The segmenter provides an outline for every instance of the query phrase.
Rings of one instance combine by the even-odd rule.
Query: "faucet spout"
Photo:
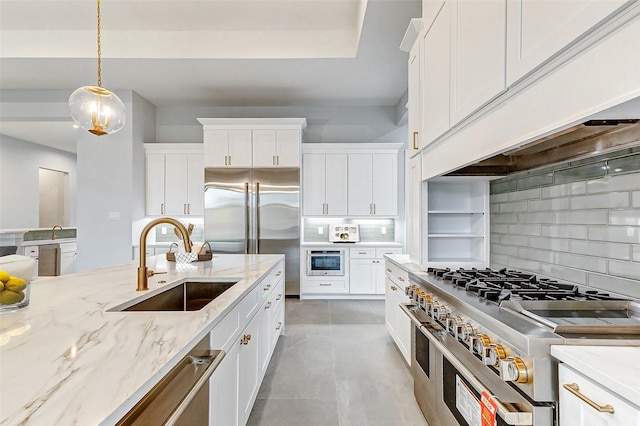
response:
[[[55,232],[56,228],[60,228],[58,229],[63,230],[62,226],[58,225],[54,225],[52,229],[52,235],[51,240],[55,240],[56,238]]]
[[[140,236],[140,263],[138,269],[137,291],[144,291],[148,290],[148,278],[156,273],[152,270],[149,270],[146,265],[146,239],[149,232],[152,228],[161,223],[165,223],[175,226],[180,233],[184,242],[185,251],[190,252],[192,247],[189,232],[183,224],[177,220],[169,217],[164,217],[151,220],[143,229]]]

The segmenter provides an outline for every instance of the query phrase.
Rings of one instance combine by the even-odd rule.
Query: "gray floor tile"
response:
[[[331,300],[329,304],[331,319],[331,324],[384,324],[384,309],[382,312],[382,316],[373,310],[373,306],[385,302],[379,301],[357,300]]]
[[[284,426],[339,426],[339,422],[335,400],[307,399],[298,399],[294,400],[286,399],[265,399],[256,401],[247,425],[252,426],[263,425]]]
[[[285,306],[285,320],[287,324],[329,324],[329,304],[327,300],[309,300],[301,301],[298,299],[287,298]]]

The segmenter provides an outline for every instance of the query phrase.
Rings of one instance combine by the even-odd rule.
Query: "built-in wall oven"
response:
[[[333,250],[313,250],[309,249],[307,252],[307,276],[345,276],[345,249]]]

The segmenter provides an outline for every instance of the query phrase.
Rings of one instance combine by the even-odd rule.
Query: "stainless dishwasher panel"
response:
[[[60,246],[59,244],[48,244],[39,246],[38,276],[56,276],[60,275],[60,261],[61,257]]]
[[[188,426],[209,425],[209,379],[224,357],[224,351],[195,348],[186,356],[157,384],[119,421],[116,425],[151,425],[155,426],[164,425]]]

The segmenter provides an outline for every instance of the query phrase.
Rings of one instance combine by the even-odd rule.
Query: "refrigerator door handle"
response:
[[[255,241],[256,249],[255,251],[257,254],[261,252],[259,251],[260,231],[260,184],[261,183],[257,182],[255,183],[256,189],[256,227],[255,225],[256,233],[256,239]]]
[[[249,194],[249,183],[245,181],[245,254],[249,254],[250,234],[250,217]]]

